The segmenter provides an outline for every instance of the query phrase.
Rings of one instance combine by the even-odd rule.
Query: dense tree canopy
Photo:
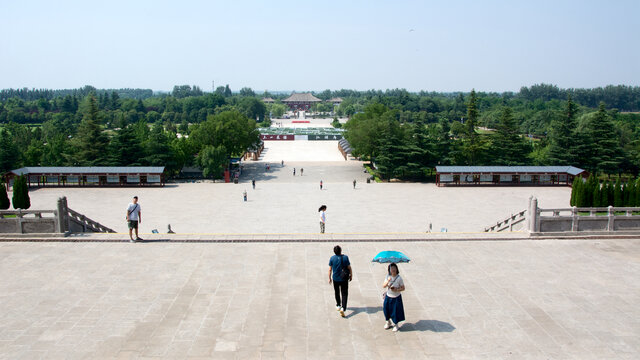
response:
[[[429,175],[435,165],[506,165],[510,164],[545,165],[572,165],[601,173],[639,173],[640,163],[640,87],[618,86],[590,89],[561,89],[554,85],[540,84],[522,88],[516,93],[457,92],[451,93],[420,92],[414,93],[401,89],[359,91],[351,90],[325,90],[314,94],[325,101],[338,96],[344,100],[339,106],[316,105],[316,110],[349,117],[346,135],[356,154],[377,163],[384,178],[419,179]],[[115,165],[165,165],[172,176],[184,165],[197,165],[202,157],[198,156],[205,147],[211,146],[205,158],[219,158],[221,153],[235,157],[260,140],[254,124],[268,125],[270,116],[281,117],[287,109],[281,102],[289,93],[265,92],[259,96],[249,87],[233,93],[229,85],[220,86],[212,93],[206,93],[196,86],[178,85],[169,93],[154,93],[147,89],[97,89],[91,86],[66,90],[30,89],[9,89],[0,91],[0,171],[26,166]],[[262,96],[274,98],[275,103],[265,105],[261,100]]]

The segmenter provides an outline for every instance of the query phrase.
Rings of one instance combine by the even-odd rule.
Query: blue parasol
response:
[[[375,256],[372,260],[372,262],[385,263],[407,263],[411,260],[407,256],[400,252],[396,251],[382,251]]]

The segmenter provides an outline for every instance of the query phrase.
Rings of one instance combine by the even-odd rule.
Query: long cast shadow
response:
[[[352,311],[349,314],[345,316],[345,318],[349,318],[354,316],[360,313],[374,314],[378,312],[382,311],[382,306],[379,306],[375,307],[349,307],[348,309]]]
[[[436,320],[420,320],[414,323],[408,323],[402,324],[400,330],[408,332],[411,331],[421,331],[444,332],[453,332],[456,328],[448,322],[444,322]]]

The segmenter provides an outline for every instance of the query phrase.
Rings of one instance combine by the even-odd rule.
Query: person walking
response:
[[[281,160],[281,167],[284,167],[284,160]]]
[[[404,309],[402,299],[401,292],[405,290],[405,286],[403,280],[400,276],[398,267],[396,263],[391,263],[388,267],[388,273],[382,287],[387,289],[384,294],[383,311],[386,321],[383,329],[388,329],[392,327],[395,333],[399,330],[398,323],[405,320]]]
[[[296,170],[297,169],[293,168],[293,176],[297,175],[296,174]]]
[[[354,179],[353,182],[353,189],[357,188],[356,187],[356,179]]]
[[[323,182],[324,181],[320,180],[320,190],[322,190],[323,186]]]
[[[305,169],[301,168],[300,171],[300,176],[303,176],[303,170]]]
[[[248,201],[247,200],[247,194],[246,190],[244,190],[243,195],[244,202]]]
[[[340,246],[336,245],[333,250],[335,255],[331,256],[329,263],[329,269],[328,273],[329,279],[329,284],[333,284],[336,303],[336,310],[339,311],[341,317],[345,317],[345,312],[347,308],[348,292],[348,284],[352,279],[352,270],[348,256],[342,254],[342,250]]]
[[[326,211],[327,207],[326,205],[322,205],[319,209],[318,211],[320,212],[320,231],[321,233],[325,233],[326,215]]]
[[[252,179],[252,186],[254,190],[255,188],[255,179]]]
[[[139,237],[138,230],[139,225],[141,222],[141,208],[138,202],[138,197],[134,195],[132,202],[128,205],[127,209],[126,218],[128,225],[129,231],[130,241],[131,243],[144,240]],[[133,229],[135,231],[136,239],[133,238]]]

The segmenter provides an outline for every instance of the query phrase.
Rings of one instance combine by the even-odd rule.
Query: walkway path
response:
[[[0,243],[0,359],[199,357],[222,359],[353,359],[428,359],[638,359],[640,352],[640,243],[636,240],[561,241],[523,240],[506,242],[354,243],[342,244],[354,267],[346,320],[339,317],[334,307],[333,291],[327,282],[327,264],[333,243],[230,244]],[[406,253],[413,262],[399,265],[408,289],[403,295],[408,320],[397,334],[384,330],[379,285],[386,271],[383,265],[369,263],[375,253],[392,248]]]

